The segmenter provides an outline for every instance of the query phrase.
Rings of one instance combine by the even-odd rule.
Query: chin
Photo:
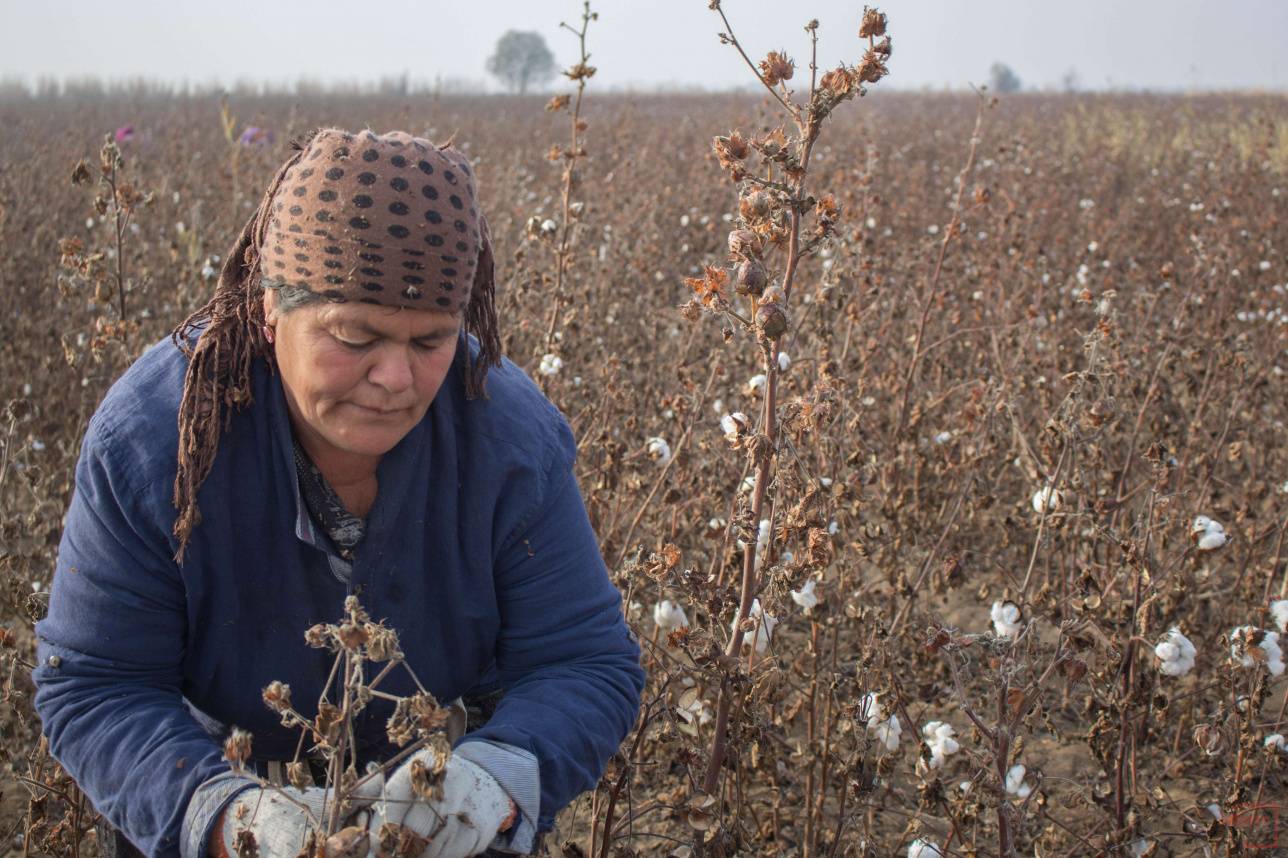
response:
[[[364,455],[381,456],[393,449],[407,433],[403,432],[367,432],[360,435],[352,441],[353,451]]]
[[[336,438],[332,441],[333,445],[350,453],[367,456],[381,456],[395,447],[412,427],[365,427],[347,427],[339,432]]]

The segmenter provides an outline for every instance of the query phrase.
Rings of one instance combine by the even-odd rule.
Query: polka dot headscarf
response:
[[[464,329],[478,340],[478,355],[469,357],[465,377],[466,397],[483,396],[487,369],[500,363],[501,349],[494,303],[493,256],[487,223],[479,209],[474,174],[467,158],[449,145],[439,146],[403,132],[350,132],[329,128],[315,130],[293,145],[295,152],[280,169],[225,259],[214,296],[173,331],[173,339],[190,357],[179,413],[179,454],[175,486],[177,561],[181,563],[188,538],[201,519],[195,498],[215,459],[219,437],[233,411],[251,405],[251,372],[255,359],[271,359],[272,352],[263,334],[263,287],[298,286],[337,302],[351,301],[463,314]]]
[[[490,254],[490,241],[478,207],[473,172],[466,157],[451,147],[441,148],[401,131],[378,135],[370,131],[354,134],[330,128],[316,134],[298,161],[287,170],[273,200],[262,249],[262,277],[317,292],[332,300],[458,311],[466,310],[482,253]]]

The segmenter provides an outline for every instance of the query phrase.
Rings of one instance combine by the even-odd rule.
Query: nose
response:
[[[392,394],[402,394],[412,386],[413,378],[411,359],[408,350],[393,346],[380,350],[368,373],[368,381]]]

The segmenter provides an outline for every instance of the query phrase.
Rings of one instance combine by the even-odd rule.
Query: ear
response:
[[[265,323],[273,326],[278,321],[277,302],[275,291],[271,289],[263,289],[263,304]]]

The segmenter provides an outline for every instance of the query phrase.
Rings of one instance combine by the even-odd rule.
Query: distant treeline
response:
[[[322,81],[303,77],[293,82],[237,81],[230,86],[220,82],[167,81],[140,77],[107,79],[94,76],[59,78],[43,76],[31,81],[15,76],[0,77],[0,99],[7,100],[66,98],[87,99],[126,97],[159,98],[217,96],[225,94],[244,97],[263,96],[338,96],[353,95],[422,96],[483,93],[487,90],[485,80],[454,77],[441,77],[430,80],[411,78],[409,74],[364,81]]]
[[[218,81],[171,81],[140,77],[124,78],[102,78],[95,76],[79,76],[63,78],[44,76],[31,80],[16,76],[0,76],[0,101],[43,100],[53,99],[92,100],[126,97],[167,99],[178,97],[215,97],[226,95],[237,97],[380,96],[408,96],[423,97],[484,94],[496,91],[485,79],[458,77],[414,78],[406,74],[362,81],[323,81],[305,77],[292,82],[238,80],[230,86]],[[601,90],[642,93],[705,93],[711,91],[706,87],[678,82],[630,84],[601,87]]]

